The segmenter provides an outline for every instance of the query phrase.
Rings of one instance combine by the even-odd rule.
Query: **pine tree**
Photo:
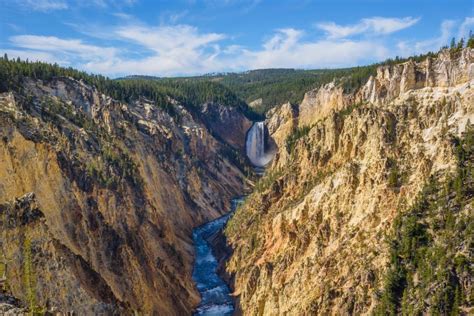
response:
[[[451,40],[450,47],[452,49],[456,47],[456,41],[454,36]]]
[[[467,43],[467,45],[466,46],[470,48],[474,48],[474,35],[472,31],[472,29],[469,33],[469,37]]]
[[[450,315],[452,316],[456,316],[460,315],[460,307],[462,304],[462,295],[459,286],[456,286],[453,304],[452,306]]]

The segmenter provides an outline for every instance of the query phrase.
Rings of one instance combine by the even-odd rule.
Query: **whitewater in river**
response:
[[[246,145],[246,153],[249,159],[255,167],[263,167],[269,163],[273,159],[273,154],[266,152],[265,147],[265,127],[264,122],[255,122],[247,134]]]
[[[218,262],[212,252],[211,246],[206,239],[208,238],[224,227],[237,205],[244,200],[241,198],[232,199],[232,208],[230,212],[223,216],[215,220],[209,222],[193,230],[193,238],[196,255],[193,273],[193,278],[201,295],[201,301],[194,315],[204,315],[208,316],[219,315],[232,315],[234,309],[233,300],[230,294],[229,286],[224,282],[217,273]]]

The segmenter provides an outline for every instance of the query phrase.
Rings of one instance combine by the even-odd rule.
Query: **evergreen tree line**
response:
[[[62,67],[57,64],[50,64],[42,62],[33,62],[16,59],[11,59],[5,54],[0,60],[0,92],[15,91],[21,92],[25,78],[39,79],[47,82],[58,77],[70,77],[96,87],[98,91],[120,101],[128,103],[144,97],[154,102],[158,106],[173,114],[174,108],[169,99],[174,99],[191,109],[199,108],[203,104],[207,102],[216,102],[226,106],[237,107],[252,120],[260,117],[249,109],[246,103],[237,96],[227,87],[215,82],[196,81],[146,80],[139,78],[112,80],[104,76],[91,74],[71,68]]]
[[[315,89],[334,80],[340,80],[344,88],[345,92],[351,92],[356,90],[366,83],[369,77],[376,74],[377,67],[387,65],[392,65],[408,61],[410,59],[416,62],[422,61],[428,57],[436,57],[437,53],[431,52],[426,53],[405,58],[397,57],[388,59],[382,62],[364,66],[339,69],[319,69],[315,70],[281,69],[264,69],[248,71],[240,73],[235,73],[213,74],[203,76],[182,78],[173,78],[167,80],[182,81],[217,81],[229,88],[238,96],[249,103],[255,100],[262,98],[262,103],[253,108],[260,113],[264,113],[275,106],[288,102],[295,104],[299,104],[303,99],[306,92],[312,89]],[[474,36],[471,31],[467,40],[461,39],[458,43],[454,38],[451,42],[451,52],[455,53],[459,51],[464,47],[474,48]],[[450,47],[446,46],[442,49],[447,49]],[[154,80],[161,80],[155,77]],[[148,79],[153,79],[153,77],[148,77]]]
[[[379,315],[464,315],[460,307],[472,307],[474,296],[472,285],[469,281],[473,266],[472,248],[474,240],[474,214],[471,210],[474,194],[474,126],[468,125],[462,138],[452,138],[453,150],[457,159],[457,171],[442,182],[433,176],[427,183],[413,205],[395,218],[392,232],[388,239],[390,258],[382,289],[379,293],[379,303],[374,314]]]

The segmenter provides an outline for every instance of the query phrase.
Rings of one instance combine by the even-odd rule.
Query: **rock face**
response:
[[[227,107],[213,103],[207,103],[203,105],[201,112],[203,120],[210,129],[215,135],[218,135],[235,149],[242,152],[245,147],[245,140],[246,134],[252,125],[251,121],[247,119],[244,115],[235,108]]]
[[[118,102],[82,82],[69,78],[58,78],[45,82],[29,79],[20,92],[0,94],[0,199],[2,255],[9,260],[7,275],[9,293],[25,302],[30,310],[38,308],[80,314],[129,314],[135,311],[147,314],[174,315],[190,314],[199,301],[199,296],[191,280],[193,253],[191,229],[228,211],[231,197],[242,194],[244,179],[239,161],[244,161],[235,149],[240,141],[220,128],[230,120],[243,132],[249,123],[241,113],[216,104],[203,106],[203,112],[217,114],[212,122],[205,122],[199,114],[192,113],[174,101],[176,112],[172,115],[145,98],[129,104]]]
[[[452,137],[461,136],[474,121],[474,49],[465,49],[457,56],[451,56],[449,51],[442,51],[437,58],[418,63],[410,61],[402,64],[379,68],[375,77],[371,77],[365,86],[350,95],[345,95],[341,87],[333,84],[308,93],[297,110],[285,105],[269,113],[267,124],[280,149],[271,167],[242,207],[238,209],[226,228],[226,235],[234,251],[226,270],[235,277],[235,290],[243,315],[355,315],[372,313],[377,305],[389,259],[389,251],[385,236],[391,231],[395,218],[413,204],[417,195],[432,176],[446,177],[457,167],[452,145]],[[289,153],[284,143],[297,127],[309,126],[296,137]],[[472,277],[464,289],[472,294]],[[469,253],[465,243],[458,248],[460,253]],[[468,311],[472,304],[467,300],[462,310]],[[426,312],[433,302],[426,301]]]
[[[299,107],[299,125],[301,126],[310,125],[327,116],[332,111],[338,111],[350,104],[353,100],[352,95],[344,95],[342,87],[332,82],[318,89],[307,92],[302,102]]]
[[[377,75],[370,78],[365,86],[361,91],[362,95],[361,98],[374,104],[380,105],[397,97],[413,89],[420,89],[430,87],[452,87],[473,80],[474,76],[474,67],[472,63],[473,56],[472,50],[468,49],[463,49],[457,58],[453,59],[449,50],[441,51],[436,59],[428,58],[423,62],[417,63],[410,61],[398,65],[380,67],[377,71]]]

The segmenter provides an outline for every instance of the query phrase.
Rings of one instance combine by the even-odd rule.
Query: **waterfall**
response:
[[[252,164],[258,167],[262,167],[269,163],[272,158],[272,154],[265,152],[265,127],[264,122],[255,122],[250,129],[247,134],[246,145],[246,153]]]

